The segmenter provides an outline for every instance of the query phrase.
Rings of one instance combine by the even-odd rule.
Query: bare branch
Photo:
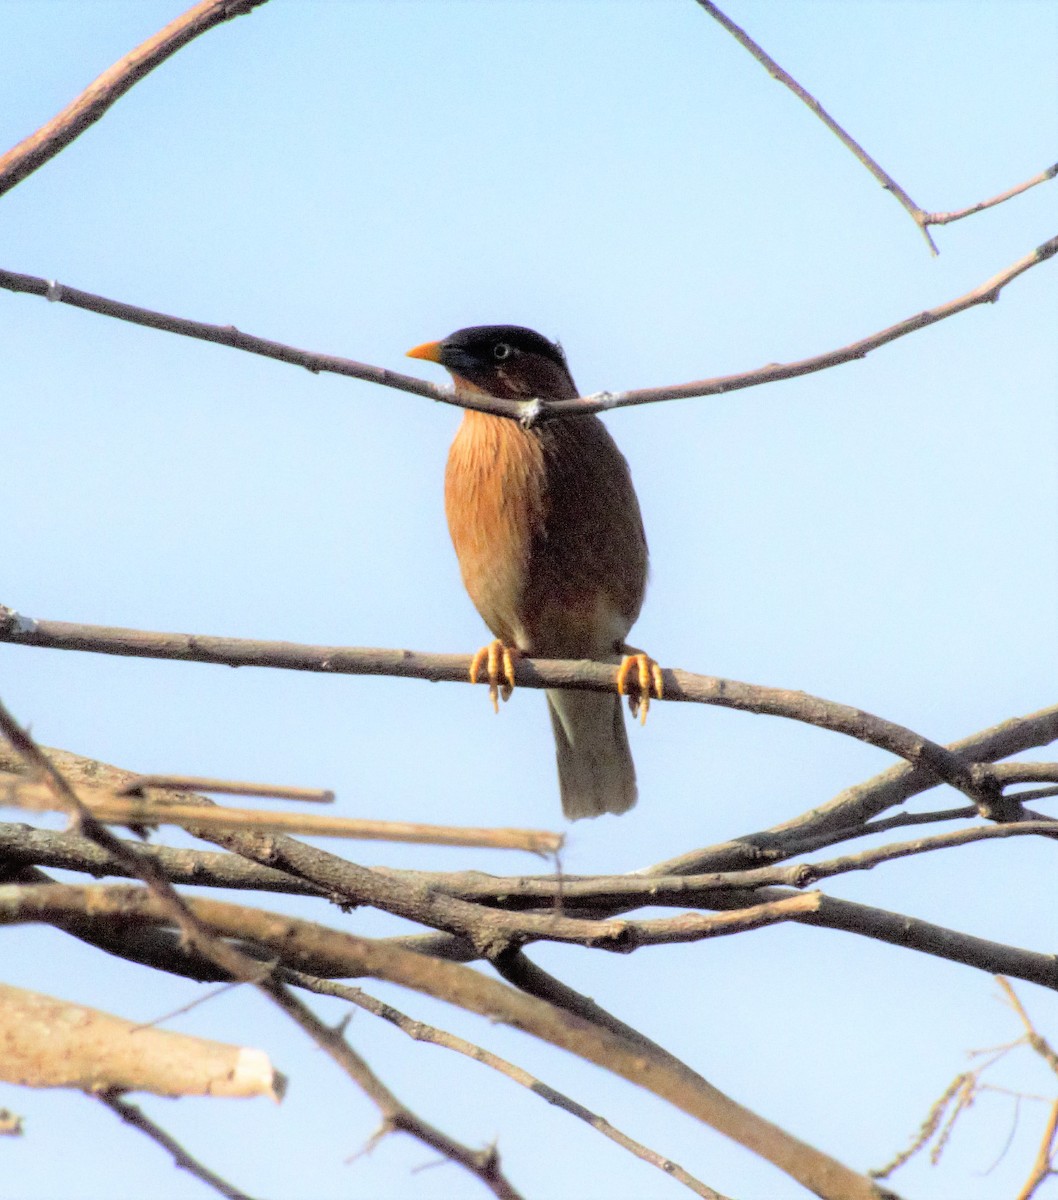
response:
[[[262,1050],[236,1046],[165,1030],[147,1028],[100,1010],[0,983],[0,1079],[23,1086],[75,1088],[86,1091],[144,1091],[163,1096],[204,1095],[236,1097],[267,1096],[279,1101],[286,1084]]]
[[[382,941],[374,941],[269,912],[196,898],[185,903],[215,936],[253,942],[281,956],[284,964],[317,975],[333,974],[345,978],[368,975],[405,986],[532,1034],[649,1090],[767,1160],[827,1200],[878,1200],[891,1194],[735,1102],[671,1056],[648,1049],[654,1044],[630,1030],[627,1037],[506,987],[469,968],[424,956]],[[116,886],[70,887],[59,885],[8,886],[0,887],[0,912],[9,920],[48,920],[50,916],[76,910],[119,914],[129,923],[172,921],[172,915],[156,895],[141,887]]]
[[[1058,1099],[1051,1106],[1048,1119],[1029,1178],[1015,1200],[1031,1200],[1045,1180],[1056,1173],[1054,1167],[1054,1151],[1056,1136],[1058,1136]]]
[[[365,1087],[364,1071],[358,1070],[354,1055],[321,1033],[326,1028],[272,975],[273,965],[259,962],[213,932],[198,915],[196,907],[183,900],[155,862],[119,840],[92,816],[68,781],[0,701],[0,730],[27,764],[38,770],[57,795],[67,801],[69,811],[76,819],[83,833],[128,867],[147,887],[124,890],[131,896],[147,897],[157,908],[158,915],[175,924],[189,947],[234,981],[250,983],[296,1020],[356,1083]],[[478,1175],[497,1195],[509,1200],[517,1200],[517,1195],[500,1172],[494,1154],[486,1161],[479,1161],[473,1152],[420,1121],[410,1119],[402,1127]],[[29,885],[27,891],[36,892],[39,899],[58,885]]]
[[[788,364],[775,363],[743,373],[654,388],[602,393],[595,396],[561,401],[514,401],[460,392],[379,367],[336,356],[323,355],[245,334],[232,326],[218,326],[166,315],[92,294],[41,278],[0,269],[0,288],[34,295],[146,326],[223,345],[304,367],[316,373],[325,371],[368,381],[444,403],[534,423],[559,417],[585,416],[620,408],[677,399],[713,396],[813,373],[859,359],[886,344],[983,303],[995,303],[1003,289],[1017,277],[1058,253],[1058,237],[1054,237],[964,295],[919,313],[843,347]]]
[[[297,972],[284,972],[287,981],[318,994],[341,998],[390,1023],[414,1040],[448,1049],[489,1067],[539,1096],[550,1104],[578,1118],[640,1159],[653,1165],[706,1200],[730,1200],[697,1179],[677,1164],[624,1134],[599,1115],[535,1077],[522,1068],[463,1038],[410,1017],[360,989]]]
[[[194,776],[160,775],[141,775],[121,789],[120,794],[125,796],[142,795],[146,789],[161,789],[167,792],[209,792],[219,794],[245,795],[323,804],[333,804],[335,799],[334,791],[327,789],[236,781]]]
[[[911,216],[920,229],[934,255],[939,252],[928,230],[928,216],[895,181],[827,112],[822,105],[767,54],[756,42],[709,0],[697,0],[698,4],[740,43],[774,78],[785,86],[805,104],[867,169],[883,187],[891,193]]]
[[[1000,204],[1040,184],[1055,178],[1058,174],[1058,163],[1050,166],[1031,178],[1006,190],[991,198],[984,200],[960,210],[949,212],[933,212],[925,215],[926,225],[939,225],[954,222]]]
[[[1001,976],[997,976],[997,981],[1004,991],[1010,1004],[1014,1009],[1025,1028],[1027,1043],[1047,1064],[1054,1074],[1058,1075],[1058,1054],[1044,1038],[1039,1034],[1014,990],[1006,979]]]
[[[1058,991],[1058,957],[1005,945],[956,931],[901,914],[879,909],[824,895],[818,913],[796,918],[800,923],[855,933],[893,945],[912,949],[951,961],[1016,977]],[[768,892],[758,896],[763,900]]]
[[[457,827],[355,818],[333,817],[297,812],[277,813],[217,806],[204,810],[200,804],[181,804],[157,796],[126,796],[104,788],[84,789],[80,798],[95,819],[103,823],[131,826],[176,825],[186,828],[233,830],[242,829],[259,833],[278,832],[316,836],[426,844],[523,850],[543,855],[556,853],[563,845],[563,835],[541,831],[504,828]],[[7,803],[30,811],[67,811],[67,806],[42,785],[17,782],[9,783],[3,800]],[[129,785],[139,792],[141,784]]]
[[[326,1025],[286,988],[275,984],[274,995],[281,1008],[321,1046],[326,1049],[376,1106],[382,1116],[384,1132],[398,1131],[407,1133],[477,1176],[500,1200],[520,1200],[520,1195],[501,1172],[499,1154],[493,1146],[474,1152],[419,1117],[393,1094],[342,1036],[341,1032]]]
[[[380,675],[468,683],[471,657],[384,649],[300,645],[292,643],[144,631],[37,620],[0,607],[0,642],[131,656],[242,666],[268,667],[337,674]],[[931,773],[970,797],[984,815],[1007,821],[1019,816],[1017,801],[1005,798],[992,780],[979,773],[975,775],[961,759],[946,748],[910,730],[861,710],[792,690],[767,687],[669,669],[663,672],[665,699],[699,703],[788,718],[841,733],[886,750]],[[590,662],[520,658],[515,665],[516,685],[531,688],[573,687],[595,691],[618,691],[618,667]]]
[[[869,780],[845,789],[827,802],[767,830],[691,852],[663,862],[643,871],[644,875],[692,874],[705,870],[734,869],[779,861],[861,831],[870,818],[938,785],[932,773],[902,763],[889,768]],[[948,749],[969,763],[989,762],[1058,740],[1058,704],[1021,717],[1012,718],[949,745]],[[943,818],[973,815],[965,810],[947,810]],[[833,833],[836,837],[818,841],[822,836]]]
[[[86,90],[51,121],[0,158],[0,195],[5,193],[64,149],[101,117],[122,96],[151,71],[193,39],[217,25],[240,15],[246,14],[267,0],[203,0],[139,46],[96,79]]]
[[[946,224],[970,216],[1008,200],[1058,175],[1058,164],[1053,165],[1031,178],[991,198],[954,212],[925,212],[907,193],[823,107],[819,102],[777,63],[742,29],[709,0],[695,1],[726,30],[779,82],[792,91],[850,151],[886,190],[890,192],[916,222],[934,256],[939,253],[928,226]]]
[[[249,1196],[224,1180],[194,1159],[178,1142],[145,1115],[142,1110],[126,1101],[116,1093],[96,1093],[95,1098],[118,1116],[127,1124],[139,1130],[158,1144],[172,1156],[175,1165],[229,1200],[252,1200]]]
[[[172,883],[240,890],[248,890],[327,898],[327,893],[311,883],[278,870],[252,862],[232,853],[183,849],[142,844],[136,847],[141,855],[154,859]],[[37,864],[48,867],[86,872],[98,877],[109,876],[133,878],[126,864],[116,859],[90,840],[73,833],[48,831],[25,825],[0,823],[0,861],[12,864]],[[0,776],[0,795],[4,790]]]

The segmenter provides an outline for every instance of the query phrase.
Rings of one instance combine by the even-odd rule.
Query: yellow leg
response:
[[[633,715],[639,715],[641,724],[645,724],[652,694],[659,699],[663,699],[663,681],[661,668],[658,663],[645,653],[635,652],[624,657],[618,669],[617,684],[618,694],[628,696],[630,709]],[[635,670],[635,684],[629,688],[629,678]]]
[[[486,646],[478,650],[473,657],[469,671],[470,682],[477,683],[484,664],[489,685],[489,696],[495,712],[499,711],[498,699],[508,700],[515,687],[514,662],[520,651],[507,646],[500,639],[495,639]]]

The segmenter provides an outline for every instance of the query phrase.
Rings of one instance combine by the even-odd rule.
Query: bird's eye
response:
[[[508,358],[512,352],[512,348],[508,343],[502,342],[497,342],[492,349],[493,357],[498,361],[502,361]]]

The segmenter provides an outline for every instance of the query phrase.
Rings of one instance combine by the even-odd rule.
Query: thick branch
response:
[[[351,359],[315,353],[242,333],[233,326],[218,326],[171,316],[88,293],[45,279],[0,269],[0,288],[39,296],[134,323],[235,348],[301,366],[316,373],[324,371],[360,379],[463,408],[470,408],[531,423],[560,416],[571,417],[667,400],[711,396],[809,374],[866,357],[868,352],[980,304],[996,302],[1003,288],[1026,271],[1053,257],[1058,250],[1058,236],[1044,243],[968,293],[837,349],[787,364],[773,364],[736,375],[704,379],[676,385],[598,394],[592,397],[561,401],[513,401],[464,393]]]
[[[145,1028],[110,1013],[0,983],[0,1080],[25,1086],[73,1088],[86,1091],[142,1091],[170,1097],[183,1095],[245,1097],[265,1095],[279,1101],[286,1084],[262,1050],[231,1045],[156,1028]]]
[[[266,0],[202,0],[107,70],[56,117],[0,158],[0,196],[60,152],[101,117],[122,96],[151,71],[196,37],[217,25],[251,11]]]

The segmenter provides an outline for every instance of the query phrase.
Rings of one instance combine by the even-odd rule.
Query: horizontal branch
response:
[[[141,855],[152,858],[173,884],[178,884],[323,897],[328,894],[314,885],[284,872],[249,861],[234,853],[173,848],[140,843],[137,847]],[[75,833],[44,830],[21,824],[0,823],[0,861],[6,864],[33,865],[84,872],[96,876],[133,877],[124,863],[116,859],[89,839]],[[0,776],[0,796],[4,795],[4,780]]]
[[[101,75],[57,116],[0,158],[0,196],[6,192],[64,149],[101,117],[122,96],[154,69],[199,35],[228,20],[249,12],[267,0],[203,0],[120,60]]]
[[[813,373],[862,358],[879,347],[983,303],[995,303],[1003,289],[1018,276],[1058,253],[1058,237],[1054,237],[964,295],[919,313],[843,347],[791,363],[770,365],[735,375],[710,378],[670,386],[602,393],[589,397],[557,401],[514,401],[463,392],[354,360],[307,351],[244,333],[233,326],[220,326],[171,316],[89,293],[43,278],[0,270],[0,289],[32,294],[133,323],[230,347],[303,367],[315,373],[326,372],[356,378],[444,403],[533,423],[551,418],[580,416],[661,401],[717,395]]]
[[[138,1025],[110,1013],[0,983],[0,1079],[8,1083],[40,1088],[59,1087],[89,1091],[142,1091],[169,1097],[189,1095],[239,1097],[266,1096],[280,1101],[287,1082],[274,1068],[264,1051]]]
[[[130,796],[116,793],[106,788],[82,788],[81,798],[94,818],[103,823],[129,826],[175,825],[187,829],[249,830],[259,834],[279,832],[309,836],[483,848],[523,850],[542,855],[558,853],[564,841],[563,835],[543,831],[501,827],[456,827],[407,822],[338,817],[299,812],[274,812],[218,806],[205,808],[199,803],[177,804],[164,795]],[[30,811],[68,811],[44,784],[17,780],[7,783],[5,803]]]
[[[468,683],[471,656],[387,649],[303,645],[294,643],[146,631],[32,619],[0,606],[0,642],[22,645],[140,657],[239,666],[267,667],[333,674],[376,675]],[[997,784],[972,770],[948,749],[906,728],[865,711],[800,692],[666,669],[663,673],[665,700],[699,703],[791,719],[842,734],[881,748],[936,776],[970,797],[985,815],[1008,821],[1019,815],[1016,803],[1006,804]],[[515,665],[515,685],[531,688],[568,688],[612,692],[618,690],[618,667],[585,661],[519,658]]]

